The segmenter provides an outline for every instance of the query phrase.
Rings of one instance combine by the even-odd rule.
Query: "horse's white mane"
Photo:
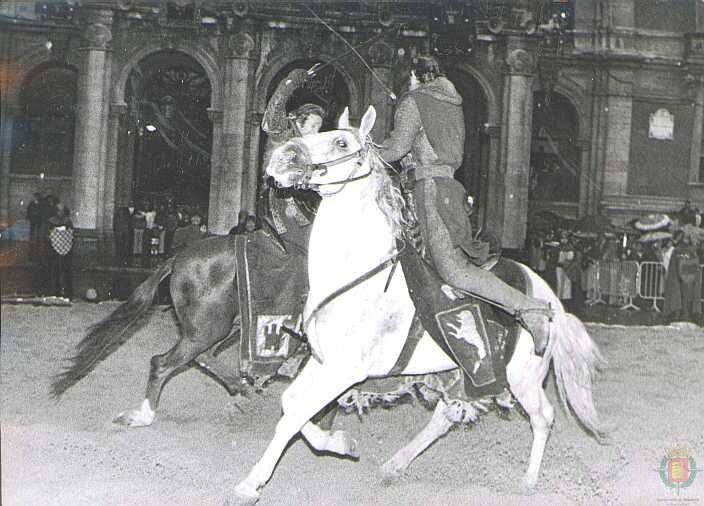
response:
[[[371,170],[372,188],[374,192],[377,204],[387,220],[392,229],[393,234],[395,238],[401,238],[408,223],[406,216],[407,212],[406,207],[406,202],[402,194],[400,189],[394,182],[388,173],[390,167],[380,156],[375,145],[369,136],[362,141],[365,147],[365,160],[368,164]]]

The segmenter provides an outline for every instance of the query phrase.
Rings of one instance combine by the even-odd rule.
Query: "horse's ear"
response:
[[[350,128],[349,121],[349,108],[347,107],[346,106],[338,121],[338,128],[341,129],[348,129]]]
[[[369,106],[361,121],[359,131],[360,139],[366,139],[373,127],[375,123],[376,119],[376,111],[373,106]]]

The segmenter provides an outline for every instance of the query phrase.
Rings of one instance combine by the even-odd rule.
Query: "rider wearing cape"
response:
[[[488,245],[474,240],[470,221],[464,207],[465,193],[463,186],[452,177],[463,161],[465,133],[462,99],[452,83],[441,74],[437,61],[432,57],[419,57],[411,76],[409,91],[400,101],[395,112],[393,131],[380,148],[380,155],[387,162],[401,161],[405,170],[414,169],[416,210],[422,237],[429,257],[439,276],[450,285],[487,300],[517,318],[533,336],[536,352],[541,353],[545,350],[548,337],[548,324],[551,313],[549,306],[544,302],[525,295],[502,281],[491,272],[480,267],[488,258]]]
[[[308,289],[307,260],[307,248],[314,212],[308,202],[294,197],[290,192],[278,189],[264,180],[257,201],[257,220],[262,226],[255,232],[234,234],[238,274],[238,299],[242,312],[241,361],[262,380],[276,373],[293,376],[298,368],[302,354],[295,352],[300,341],[294,337]],[[290,73],[276,89],[266,109],[261,127],[268,136],[264,157],[264,165],[268,164],[272,152],[291,138],[318,132],[325,114],[321,106],[305,103],[290,114],[286,114],[286,105],[294,90],[305,82],[307,76],[305,70],[297,69]]]

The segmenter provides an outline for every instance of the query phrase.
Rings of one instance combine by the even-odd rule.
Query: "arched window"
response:
[[[533,201],[577,203],[579,199],[579,188],[581,151],[577,144],[578,132],[578,121],[577,114],[570,102],[564,97],[554,92],[549,96],[542,92],[534,94],[533,122],[530,167],[530,180],[529,197]]]
[[[77,76],[75,71],[66,67],[47,67],[32,75],[26,81],[20,96],[21,115],[15,118],[13,136],[12,173],[53,176],[70,176],[72,172],[76,98]]]

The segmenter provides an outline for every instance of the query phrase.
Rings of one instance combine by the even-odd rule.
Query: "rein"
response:
[[[339,296],[364,282],[390,266],[392,267],[385,285],[384,292],[386,292],[393,276],[400,256],[404,252],[406,245],[402,240],[401,244],[397,251],[370,270],[339,288],[324,298],[313,310],[303,323],[304,332],[310,322],[322,309]]]
[[[369,176],[372,172],[371,168],[367,173],[358,176],[330,182],[320,183],[310,183],[310,179],[315,175],[324,176],[327,174],[329,168],[341,164],[357,157],[358,166],[362,165],[360,161],[364,158],[363,148],[354,152],[333,160],[315,164],[306,165],[302,173],[302,181],[293,186],[298,189],[312,189],[324,186],[345,185],[348,183],[360,180]],[[318,174],[313,173],[318,172]]]

